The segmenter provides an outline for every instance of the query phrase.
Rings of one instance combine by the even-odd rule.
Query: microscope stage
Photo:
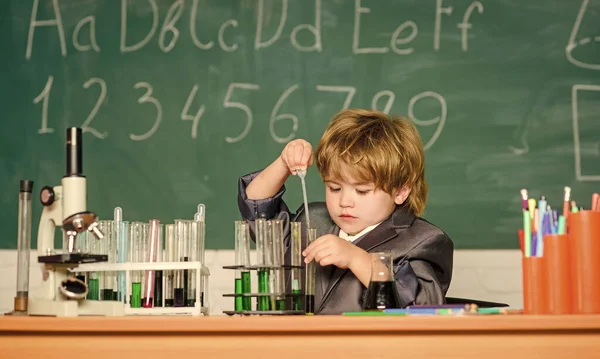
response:
[[[38,257],[38,263],[57,264],[78,264],[87,263],[108,262],[108,255],[91,254],[83,253],[64,253],[66,254],[61,254],[42,256]]]

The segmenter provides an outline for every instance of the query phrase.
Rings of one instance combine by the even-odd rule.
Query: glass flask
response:
[[[392,270],[393,266],[392,262],[393,256],[391,252],[376,252],[371,254],[371,276],[369,284],[363,304],[363,310],[368,311],[377,311],[392,308],[400,308],[400,302]]]

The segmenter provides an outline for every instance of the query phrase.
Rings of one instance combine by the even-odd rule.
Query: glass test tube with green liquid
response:
[[[241,221],[235,221],[235,265],[241,267],[235,271],[235,294],[239,294],[235,298],[235,311],[251,310],[251,297],[242,295],[242,294],[251,292],[251,284],[250,273],[248,267],[250,262],[249,257],[249,243],[248,234],[249,230],[247,222]]]
[[[304,311],[303,297],[301,283],[302,285],[302,268],[292,268],[291,273],[291,287],[293,296],[292,303],[292,309],[296,311]],[[302,266],[301,248],[302,240],[301,233],[301,222],[291,222],[291,264],[293,266]]]
[[[142,228],[143,222],[131,222],[129,235],[130,245],[130,263],[139,263],[143,262],[143,230]],[[141,298],[142,272],[138,270],[131,272],[131,282],[132,287],[131,289],[130,308],[141,308]]]
[[[272,234],[271,249],[272,253],[271,258],[271,263],[274,267],[271,271],[271,278],[272,286],[269,291],[276,294],[271,296],[272,300],[272,305],[271,309],[281,311],[286,310],[285,295],[285,273],[283,268],[284,260],[283,226],[283,222],[280,220],[272,220]]]
[[[315,298],[314,299],[316,279],[315,281],[316,269],[315,262],[314,260],[306,264],[306,268],[305,297],[305,313],[309,315],[314,314]],[[317,235],[316,229],[310,228],[312,229],[308,229],[308,244],[312,243],[316,239]]]
[[[266,268],[265,257],[266,252],[268,251],[266,246],[267,236],[267,221],[261,218],[255,220],[256,241],[257,259],[258,294],[268,294],[268,269]],[[265,311],[269,310],[269,296],[261,295],[257,297],[257,311]]]
[[[88,291],[87,300],[100,300],[99,283],[99,273],[95,272],[89,272],[87,280],[88,286]],[[86,240],[85,238],[86,246],[86,252],[92,254],[101,254],[100,249],[100,245],[101,241],[94,238],[92,234],[86,231],[85,234]]]
[[[164,226],[165,230],[165,261],[170,263],[177,262],[177,246],[175,232],[175,224],[167,224]],[[164,276],[165,274],[165,286],[164,291],[165,303],[165,307],[174,307],[174,292],[175,272],[177,271],[171,270],[166,270]]]

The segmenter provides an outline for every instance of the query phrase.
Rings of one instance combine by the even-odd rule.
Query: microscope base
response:
[[[66,317],[89,316],[124,316],[124,304],[120,302],[116,301],[74,300],[56,301],[44,299],[37,299],[29,298],[28,315],[33,316],[47,316]]]

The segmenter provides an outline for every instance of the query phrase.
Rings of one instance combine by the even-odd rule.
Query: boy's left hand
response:
[[[368,253],[350,242],[331,234],[327,234],[318,238],[305,249],[302,253],[305,257],[305,263],[308,263],[314,259],[317,262],[322,266],[330,265],[334,265],[340,268],[345,269],[352,267],[352,262],[363,254],[367,254]]]

